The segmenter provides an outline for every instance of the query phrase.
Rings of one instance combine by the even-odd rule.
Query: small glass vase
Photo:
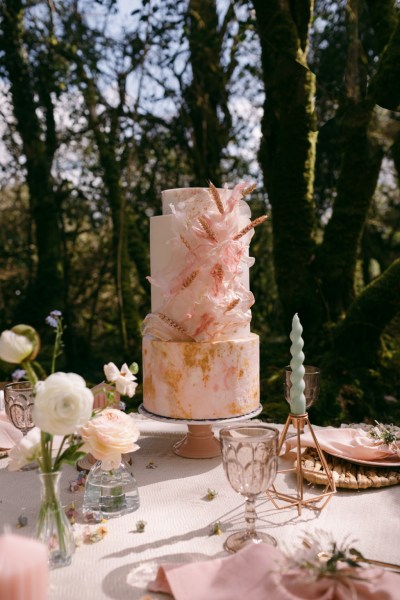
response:
[[[39,477],[41,482],[41,503],[39,513],[36,533],[36,537],[47,545],[48,549],[49,567],[54,568],[70,565],[75,548],[75,543],[73,535],[72,527],[63,509],[60,498],[60,472],[52,472],[48,473],[39,473]]]
[[[129,471],[126,465],[122,461],[117,468],[110,470],[103,470],[101,461],[97,461],[90,470],[86,479],[83,505],[82,510],[85,520],[98,522],[105,519],[121,516],[134,511],[138,509],[140,505],[139,493],[137,483],[135,478]]]

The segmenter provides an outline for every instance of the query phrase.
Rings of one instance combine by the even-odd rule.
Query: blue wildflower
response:
[[[58,310],[53,310],[50,312],[50,316],[55,317],[60,317],[62,316],[62,312]]]
[[[56,329],[57,327],[57,319],[50,315],[46,317],[45,322],[51,327]]]
[[[20,369],[18,368],[11,374],[13,381],[18,381],[22,379],[26,376],[26,372],[24,369]]]

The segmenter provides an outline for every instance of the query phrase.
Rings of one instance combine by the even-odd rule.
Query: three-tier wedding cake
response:
[[[151,291],[151,313],[146,317],[143,327],[143,349],[144,409],[159,416],[189,420],[205,420],[229,418],[250,413],[259,407],[259,337],[250,332],[251,309],[254,299],[249,287],[249,269],[254,261],[249,255],[249,245],[254,229],[265,217],[251,221],[249,208],[243,197],[255,188],[241,183],[233,189],[201,188],[172,189],[162,192],[163,215],[150,218]]]

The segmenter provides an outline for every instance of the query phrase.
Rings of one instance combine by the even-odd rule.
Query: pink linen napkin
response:
[[[22,433],[11,424],[8,419],[6,415],[5,411],[0,411],[0,448],[8,450],[14,446],[22,437]]]
[[[175,600],[333,600],[348,600],[353,597],[359,600],[397,600],[400,581],[400,575],[379,569],[361,568],[354,571],[352,577],[310,579],[306,572],[298,570],[284,571],[285,558],[280,550],[266,544],[248,546],[236,554],[221,559],[185,564],[164,564],[159,569],[155,581],[150,583],[148,587],[149,591],[171,593]]]
[[[363,460],[372,462],[391,459],[391,461],[400,463],[400,457],[394,452],[389,449],[387,445],[383,445],[381,442],[368,437],[367,432],[361,429],[354,429],[348,428],[340,429],[332,427],[325,427],[327,428],[313,430],[322,449],[328,453],[348,459]],[[315,447],[314,440],[309,432],[301,435],[300,440],[301,446],[306,447],[310,446]],[[296,446],[297,437],[295,436],[286,440],[286,452]]]

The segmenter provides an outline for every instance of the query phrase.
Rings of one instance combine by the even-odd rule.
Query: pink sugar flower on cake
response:
[[[146,317],[143,327],[143,333],[162,340],[189,341],[201,342],[220,339],[232,335],[242,335],[251,322],[251,307],[254,302],[253,296],[248,290],[248,270],[255,261],[249,254],[249,244],[255,227],[267,218],[262,216],[252,222],[250,208],[242,198],[255,188],[243,182],[231,189],[218,189],[211,183],[208,190],[198,191],[181,201],[170,204],[170,211],[173,216],[171,227],[171,238],[166,242],[169,258],[168,264],[148,278],[153,287],[158,289],[157,296],[161,300],[157,306],[157,310]]]

